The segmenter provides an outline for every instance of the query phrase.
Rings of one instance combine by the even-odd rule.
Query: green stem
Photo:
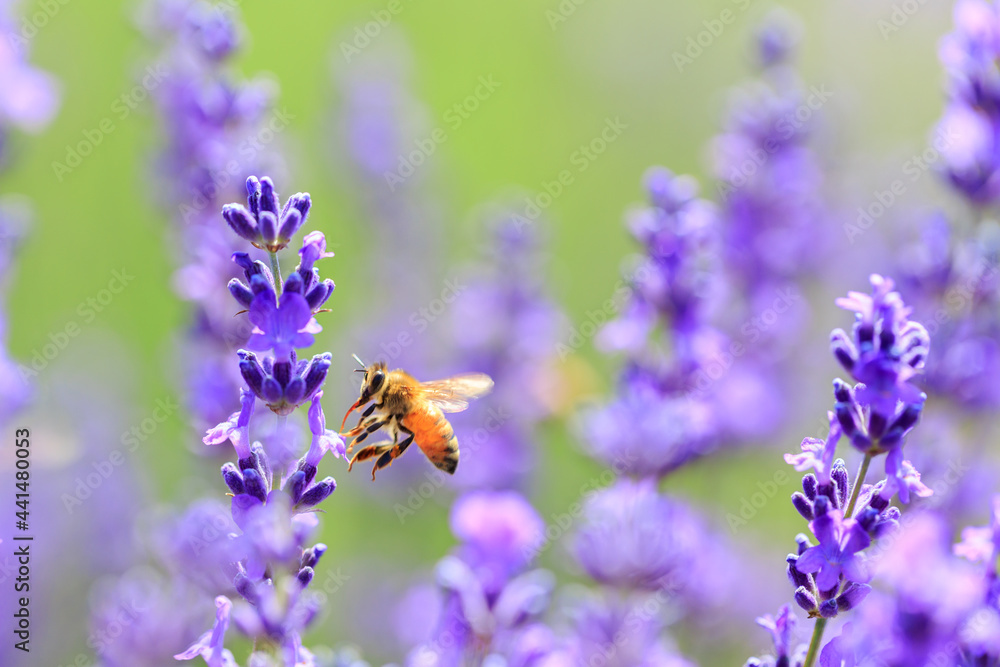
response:
[[[276,252],[269,252],[270,265],[271,271],[275,281],[275,286],[276,292],[280,295],[282,288],[282,280],[279,263]]]
[[[825,629],[827,619],[821,617],[816,620],[812,637],[806,658],[802,667],[812,667],[814,664],[818,655],[820,646]]]
[[[851,496],[845,512],[845,519],[852,516],[861,488],[864,483],[872,458],[872,454],[866,454],[857,474]]]

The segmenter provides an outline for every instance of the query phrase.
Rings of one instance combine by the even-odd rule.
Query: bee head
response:
[[[359,404],[363,404],[375,398],[379,397],[385,386],[387,370],[385,362],[379,361],[363,369],[364,375],[359,402]]]

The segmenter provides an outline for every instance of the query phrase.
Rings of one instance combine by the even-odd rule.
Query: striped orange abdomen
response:
[[[425,403],[403,416],[400,424],[414,434],[414,441],[436,467],[450,474],[457,468],[459,456],[457,439],[454,434],[453,429],[441,410],[429,402]]]

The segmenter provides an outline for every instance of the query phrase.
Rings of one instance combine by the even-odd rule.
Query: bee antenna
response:
[[[364,363],[359,357],[357,354],[352,354],[352,357],[357,361],[361,368],[357,370],[363,370],[366,368]]]

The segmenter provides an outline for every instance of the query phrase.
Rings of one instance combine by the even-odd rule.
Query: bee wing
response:
[[[479,373],[470,373],[439,380],[421,383],[419,387],[421,395],[445,412],[459,412],[468,408],[468,401],[486,395],[494,386],[493,380],[487,375]]]

